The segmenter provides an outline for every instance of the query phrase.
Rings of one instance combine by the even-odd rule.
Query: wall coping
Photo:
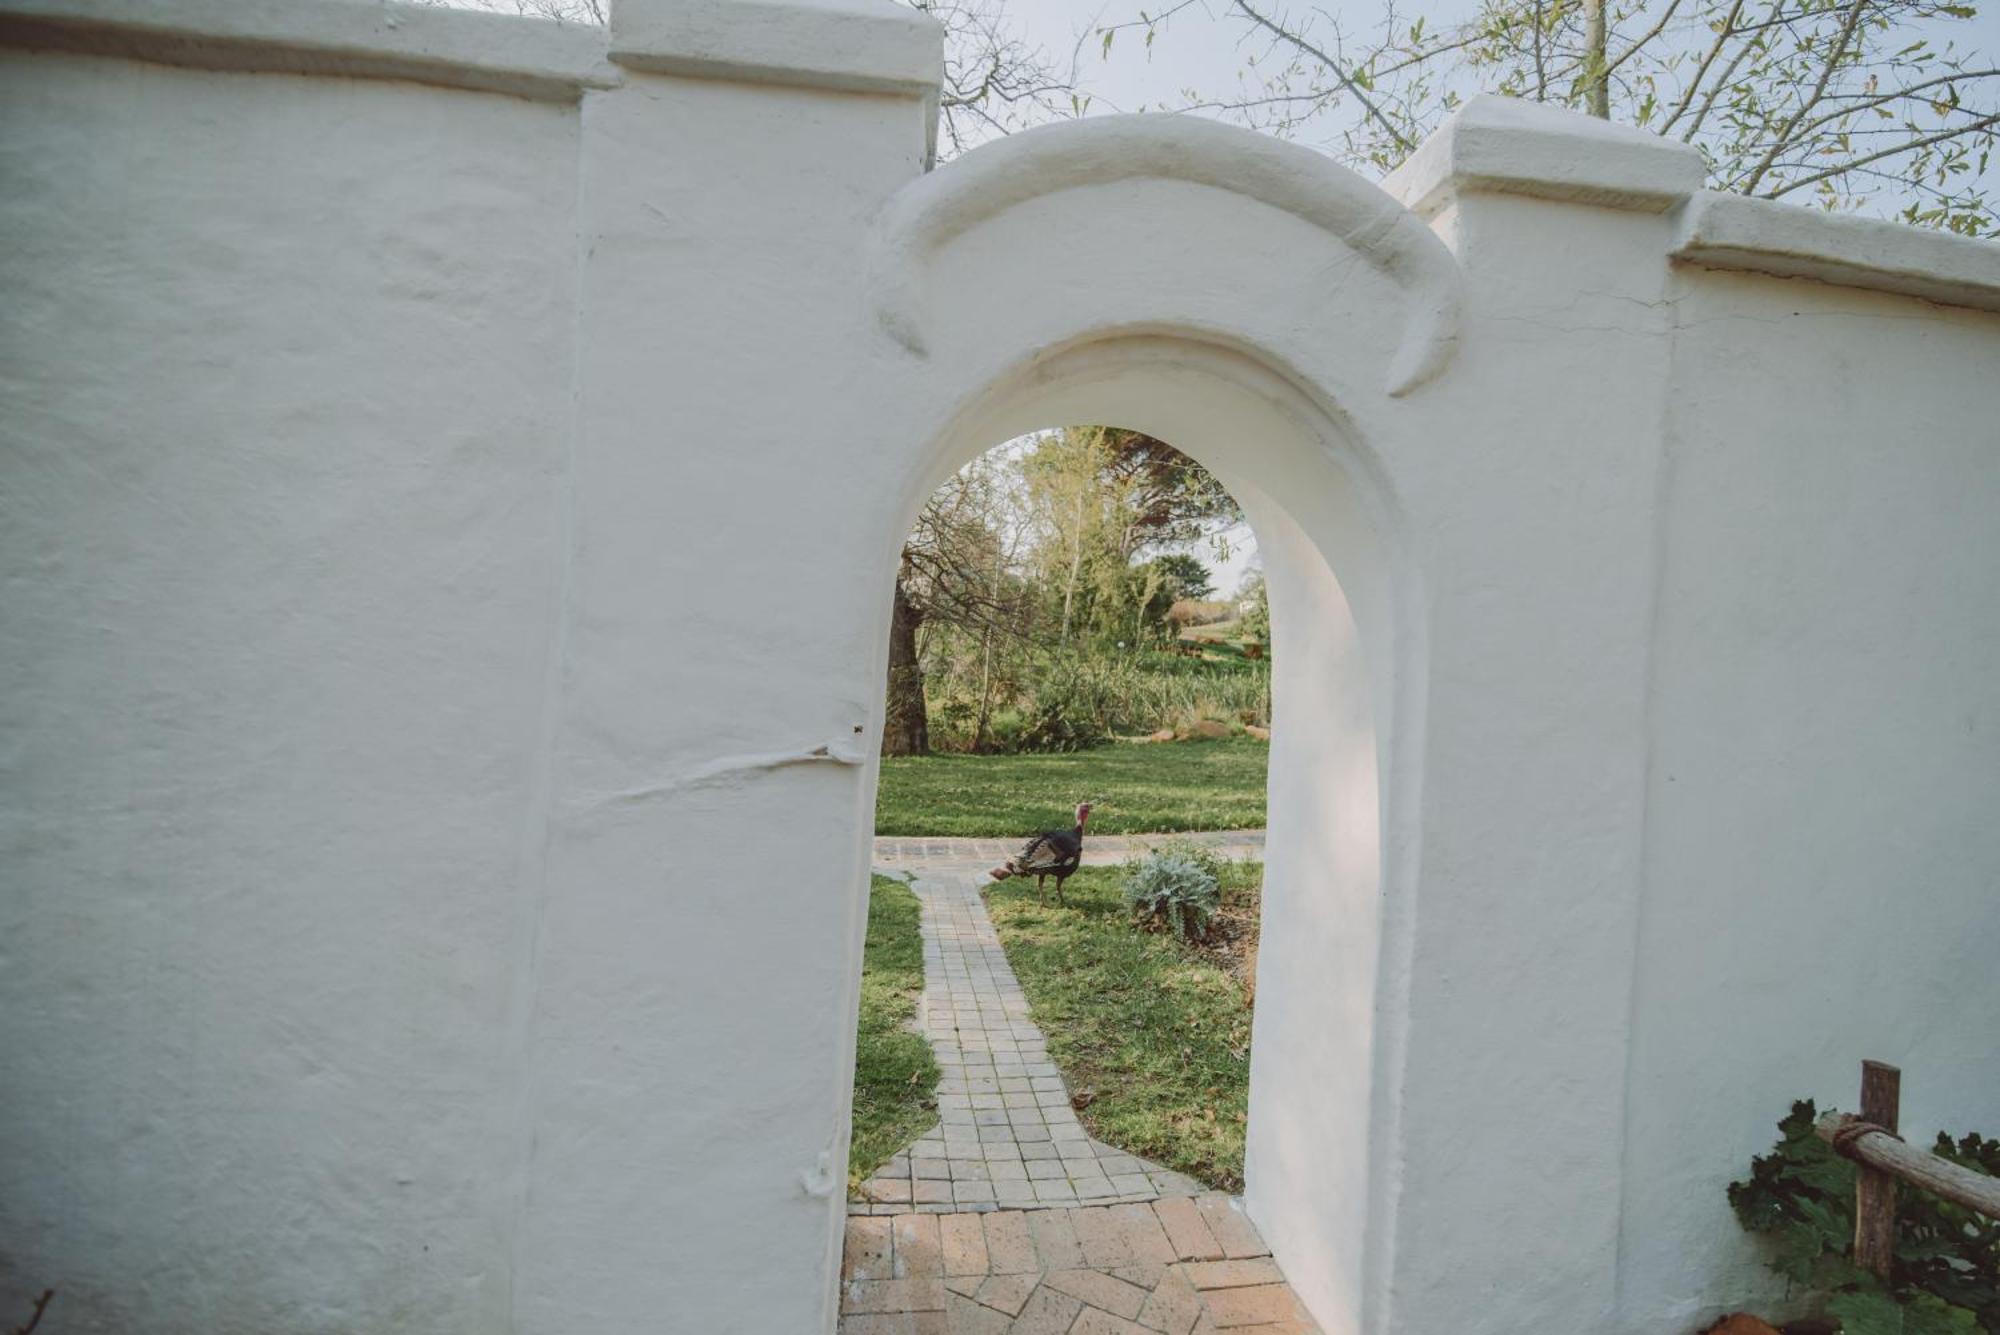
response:
[[[1672,260],[1712,269],[1755,272],[1904,295],[1957,306],[2000,311],[2000,244],[1879,220],[1701,189],[1706,167],[1698,150],[1632,127],[1610,124],[1563,108],[1484,94],[1470,100],[1381,183],[1418,216],[1432,217],[1467,193],[1502,193],[1673,216],[1675,232],[1667,253]]]
[[[1671,254],[1674,259],[1707,268],[1816,279],[1829,284],[1895,293],[1953,305],[2000,312],[2000,244],[1913,227],[1900,223],[1826,212],[1765,200],[1703,190],[1683,209]]]
[[[1383,188],[1420,216],[1433,217],[1462,193],[1497,192],[1654,213],[1667,212],[1700,190],[1705,177],[1705,162],[1696,149],[1629,126],[1618,125],[1545,104],[1494,95],[1473,96],[1381,184]]]
[[[364,0],[0,0],[0,46],[117,57],[202,69],[396,79],[561,103],[622,82],[621,69],[933,98],[942,70],[942,32],[930,17],[886,0],[614,0],[610,31],[519,17]],[[1433,216],[1464,193],[1495,192],[1654,213],[1678,209],[1671,259],[1700,267],[1800,278],[2000,312],[2000,245],[1889,222],[1702,190],[1704,165],[1697,150],[1641,131],[1525,100],[1484,95],[1471,99],[1381,185],[1418,216]]]
[[[543,101],[576,101],[586,89],[615,86],[620,74],[606,59],[606,37],[600,29],[488,13],[352,0],[0,0],[0,45],[125,58],[201,69],[392,79],[505,94]]]
[[[557,102],[576,102],[586,90],[618,86],[626,69],[684,76],[934,98],[943,73],[941,28],[931,17],[887,0],[614,0],[609,29],[513,16],[370,0],[0,0],[0,46],[124,58],[200,69],[393,79]]]
[[[612,0],[609,58],[628,68],[650,72],[933,98],[943,77],[943,30],[931,16],[888,0]]]

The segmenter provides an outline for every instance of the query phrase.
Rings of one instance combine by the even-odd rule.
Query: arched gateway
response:
[[[1448,364],[1456,331],[1460,277],[1450,252],[1419,220],[1375,187],[1314,153],[1220,125],[1185,119],[1116,117],[1039,130],[976,151],[908,185],[887,203],[872,240],[869,290],[884,329],[906,356],[896,396],[936,414],[884,451],[903,450],[901,501],[876,534],[878,566],[893,561],[910,518],[939,479],[987,447],[1053,421],[1109,422],[1145,431],[1201,459],[1242,503],[1257,532],[1285,645],[1273,691],[1277,719],[1247,1193],[1249,1208],[1323,1320],[1361,1321],[1379,1166],[1394,1112],[1373,1106],[1399,1055],[1403,971],[1382,964],[1407,948],[1408,870],[1384,849],[1406,848],[1420,786],[1423,637],[1421,581],[1382,457],[1400,426],[1399,402]]]
[[[1019,135],[932,170],[927,142],[941,48],[931,21],[888,0],[614,0],[608,32],[378,3],[0,0],[6,379],[4,851],[0,851],[0,1283],[56,1287],[77,1329],[826,1335],[834,1329],[848,1094],[893,559],[921,498],[959,463],[1025,429],[1087,420],[1146,430],[1201,459],[1251,515],[1281,630],[1246,1202],[1298,1290],[1333,1335],[1661,1335],[1768,1294],[1721,1193],[1794,1096],[1844,1094],[1857,1056],[1909,1062],[1904,1129],[1973,1126],[1993,1109],[1995,677],[2000,459],[1992,450],[2000,261],[1991,245],[1706,193],[1692,149],[1525,103],[1475,99],[1380,187],[1307,150],[1192,119],[1108,118]]]

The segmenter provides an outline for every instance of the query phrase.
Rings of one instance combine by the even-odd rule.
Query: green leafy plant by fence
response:
[[[1743,1227],[1767,1241],[1767,1263],[1795,1286],[1825,1295],[1825,1311],[1846,1335],[2000,1335],[2000,1223],[1922,1191],[1905,1191],[1899,1198],[1894,1264],[1887,1283],[1855,1265],[1847,1254],[1854,1235],[1855,1166],[1815,1136],[1816,1108],[1808,1099],[1796,1103],[1778,1126],[1781,1136],[1771,1152],[1753,1159],[1749,1178],[1729,1184],[1728,1199]],[[1971,1132],[1955,1141],[1940,1132],[1932,1153],[1979,1171],[2000,1176],[2000,1142]]]

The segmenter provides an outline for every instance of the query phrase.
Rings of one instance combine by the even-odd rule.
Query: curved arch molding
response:
[[[1067,122],[995,141],[908,185],[889,200],[879,225],[871,273],[878,316],[891,337],[916,356],[928,355],[924,279],[932,256],[953,238],[1018,204],[1062,190],[1132,179],[1180,180],[1238,194],[1294,215],[1343,242],[1403,289],[1410,307],[1386,383],[1387,394],[1400,397],[1436,376],[1449,361],[1457,342],[1462,278],[1454,255],[1420,220],[1374,185],[1315,151],[1250,131],[1186,115],[1122,115]]]

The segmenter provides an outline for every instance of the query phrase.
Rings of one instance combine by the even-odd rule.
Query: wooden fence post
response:
[[[1897,1181],[1890,1173],[1858,1163],[1853,1259],[1856,1265],[1886,1279],[1890,1273],[1894,1253]],[[1859,1118],[1892,1133],[1898,1133],[1900,1082],[1900,1068],[1871,1060],[1863,1061]]]

